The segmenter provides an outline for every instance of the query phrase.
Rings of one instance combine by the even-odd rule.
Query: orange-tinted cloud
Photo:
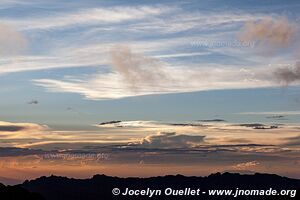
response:
[[[295,37],[296,32],[296,28],[294,24],[290,23],[286,18],[283,17],[278,19],[268,18],[257,21],[251,21],[246,23],[239,34],[240,40],[250,42],[255,42],[259,45],[263,47],[273,48],[275,47],[279,48],[286,47],[292,42]]]

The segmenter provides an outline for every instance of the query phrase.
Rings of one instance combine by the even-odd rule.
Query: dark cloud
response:
[[[254,144],[248,143],[250,144],[232,144],[216,145],[211,145],[208,147],[214,148],[218,148],[231,147],[229,148],[234,147],[234,148],[241,147],[254,147],[252,148],[259,147],[266,147],[275,146],[273,145],[258,144]]]
[[[268,119],[277,120],[289,120],[285,117],[287,116],[281,115],[274,115],[273,116],[269,116],[265,117]],[[276,124],[279,125],[284,125],[282,124]]]
[[[37,100],[32,100],[27,103],[29,104],[34,104],[35,105],[39,103]]]
[[[285,157],[281,157],[279,153],[284,152],[286,155],[291,152],[272,145],[250,144],[224,145],[209,145],[205,144],[201,145],[201,143],[192,147],[188,145],[183,145],[179,142],[160,142],[166,140],[156,138],[149,142],[144,142],[141,144],[131,144],[117,147],[113,147],[110,151],[111,158],[110,162],[138,163],[141,161],[145,164],[168,164],[173,163],[178,165],[183,164],[202,164],[202,165],[215,163],[223,166],[228,164],[248,162],[249,160],[268,161],[272,161],[293,160],[293,158]],[[171,146],[171,149],[166,147]]]
[[[99,125],[106,125],[113,124],[117,124],[123,121],[115,120],[113,121],[109,121],[100,123]]]
[[[288,154],[295,155],[296,151],[287,151],[286,147],[282,148],[270,145],[254,144],[219,145],[211,145],[201,142],[205,136],[195,136],[191,138],[190,135],[183,135],[172,133],[161,133],[148,136],[148,140],[140,143],[132,144],[102,144],[90,146],[86,146],[81,149],[77,149],[70,150],[66,149],[48,150],[12,148],[0,148],[0,157],[28,156],[30,158],[38,159],[45,162],[52,161],[56,161],[60,163],[70,164],[70,162],[82,164],[82,161],[96,163],[106,163],[123,164],[135,163],[154,164],[178,164],[176,165],[199,164],[203,165],[210,164],[217,164],[221,166],[247,162],[254,160],[261,162],[268,161],[276,162],[279,161],[294,161],[294,157]],[[103,160],[102,155],[106,155]],[[284,153],[283,156],[279,153]],[[72,147],[76,148],[76,145]],[[192,142],[195,146],[191,144]]]
[[[204,120],[199,120],[197,121],[204,122],[226,122],[226,120],[222,119],[206,119]]]
[[[226,142],[235,143],[247,143],[251,142],[251,140],[244,138],[233,138],[235,139],[229,138],[231,139],[227,139]]]
[[[285,117],[286,116],[280,115],[275,115],[271,116],[267,116],[266,118],[271,119],[281,119]]]
[[[39,150],[24,148],[8,147],[0,147],[0,157],[18,156],[37,155],[45,153],[43,150]]]
[[[292,146],[300,146],[300,135],[298,136],[287,138],[284,140],[288,142],[283,143],[285,144],[283,145]]]
[[[300,62],[296,63],[294,67],[289,67],[279,68],[274,71],[273,74],[275,78],[278,82],[287,86],[288,85],[295,82],[300,82]]]
[[[257,123],[250,123],[248,124],[241,124],[237,125],[240,126],[247,127],[255,129],[275,129],[280,128],[276,125],[272,125],[268,126],[263,124]]]
[[[201,126],[199,127],[207,126],[205,125],[194,123],[174,123],[169,125],[176,126]]]
[[[258,123],[247,123],[243,124],[238,124],[238,126],[248,127],[252,127],[265,126],[264,124]]]
[[[25,129],[25,127],[12,125],[0,125],[0,131],[7,132],[15,132],[20,131]]]

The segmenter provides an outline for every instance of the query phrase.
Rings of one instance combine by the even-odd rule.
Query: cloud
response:
[[[203,120],[199,120],[197,121],[204,122],[226,122],[226,120],[222,119],[205,119]]]
[[[0,125],[0,131],[5,132],[15,132],[23,130],[25,127],[12,125]]]
[[[285,116],[284,115],[273,115],[265,117],[268,119],[283,119],[281,120],[285,119]]]
[[[17,30],[16,28],[10,25],[0,23],[0,56],[14,55],[19,53],[26,49],[27,45],[27,41],[23,34],[18,31]]]
[[[206,67],[200,66],[196,67],[184,66],[172,66],[155,58],[138,53],[133,52],[129,46],[114,46],[111,51],[111,63],[112,71],[104,73],[97,74],[85,79],[73,77],[69,79],[67,77],[62,80],[44,79],[37,79],[32,81],[37,85],[44,87],[53,92],[69,92],[82,94],[89,99],[97,100],[110,99],[115,99],[134,96],[175,93],[192,92],[219,89],[232,89],[266,87],[274,85],[274,83],[261,77],[257,77],[255,74],[266,73],[267,69],[241,69],[234,67],[229,67],[225,68],[221,67]]]
[[[205,136],[190,135],[182,134],[177,134],[174,132],[163,132],[156,134],[147,136],[141,141],[140,145],[144,147],[159,148],[187,148],[195,146],[203,143],[204,141]]]
[[[57,68],[93,67],[107,65],[108,63],[106,55],[108,49],[114,44],[129,43],[133,43],[141,48],[132,48],[140,52],[152,52],[153,58],[182,58],[186,59],[190,57],[202,56],[211,53],[206,51],[187,52],[185,48],[189,48],[192,41],[206,40],[207,37],[200,34],[184,36],[180,35],[168,35],[168,37],[161,36],[170,32],[180,32],[191,29],[199,31],[200,30],[215,27],[219,30],[220,26],[231,23],[237,23],[248,20],[260,18],[259,15],[240,14],[228,13],[216,13],[212,12],[200,14],[197,10],[193,12],[180,8],[180,5],[168,6],[162,4],[151,6],[132,6],[101,6],[101,4],[94,8],[71,7],[66,10],[60,10],[39,13],[31,12],[19,16],[8,16],[1,21],[10,24],[27,33],[34,46],[38,46],[41,52],[36,54],[19,57],[14,58],[14,62],[0,62],[0,74],[33,70],[45,70]],[[39,3],[38,8],[47,8],[49,3]],[[61,36],[61,31],[66,31],[69,33],[63,39]],[[210,34],[210,38],[215,37],[219,34]],[[182,17],[174,16],[175,12]],[[181,49],[184,45],[185,49]]]
[[[288,21],[288,19],[284,17],[275,19],[273,18],[266,18],[255,22],[253,21],[246,23],[240,32],[239,35],[240,40],[250,42],[256,42],[257,45],[267,51],[281,50],[291,46],[295,43],[298,36],[298,31],[296,25]],[[278,68],[272,70],[271,77],[268,71],[263,74],[257,74],[260,76],[267,78],[273,79],[274,82],[282,84],[286,86],[292,83],[296,83],[300,81],[300,64],[298,62],[292,67],[287,66]],[[294,49],[291,51],[295,51]]]
[[[296,33],[296,29],[295,25],[289,22],[286,18],[283,17],[278,19],[268,18],[262,19],[258,21],[251,21],[246,23],[239,34],[240,40],[250,42],[255,42],[261,47],[266,47],[270,49],[277,47],[278,48],[287,47],[292,42],[295,37]]]
[[[45,151],[32,149],[24,148],[8,147],[0,147],[0,157],[18,156],[19,156],[36,155],[45,153]]]
[[[121,122],[122,121],[117,120],[113,120],[113,121],[102,122],[98,125],[101,126],[106,125],[117,124]]]
[[[148,95],[192,92],[223,89],[257,88],[275,86],[270,81],[259,79],[252,79],[252,75],[248,72],[235,69],[224,69],[218,68],[210,69],[204,68],[200,69],[184,69],[184,67],[169,67],[169,75],[171,82],[163,79],[157,79],[157,83],[150,79],[150,81],[139,84],[142,80],[140,76],[132,82],[124,81],[124,76],[118,73],[98,74],[87,79],[80,78],[76,79],[67,77],[62,80],[46,79],[38,79],[32,80],[34,84],[45,88],[51,92],[64,92],[75,93],[83,95],[85,98],[93,100],[119,99],[121,98]],[[248,75],[251,78],[247,78]]]
[[[218,13],[210,12],[206,14],[195,12],[189,12],[182,8],[175,8],[181,18],[170,15],[175,9],[162,6],[123,6],[101,7],[90,9],[69,10],[63,13],[56,13],[52,16],[41,16],[35,19],[27,18],[11,18],[12,23],[22,30],[27,29],[32,35],[33,39],[40,36],[41,32],[51,39],[51,44],[45,44],[47,51],[43,54],[15,58],[13,62],[1,62],[0,73],[18,72],[32,70],[47,70],[53,68],[73,68],[77,67],[99,69],[99,73],[83,76],[79,73],[73,77],[67,76],[57,79],[46,78],[33,80],[35,84],[43,87],[52,92],[68,92],[80,94],[86,98],[95,100],[114,99],[136,96],[158,94],[178,93],[222,89],[249,88],[275,86],[271,81],[253,76],[256,72],[255,66],[245,70],[234,66],[215,65],[210,63],[198,64],[199,55],[201,61],[215,62],[220,59],[211,59],[212,57],[221,55],[216,49],[207,51],[204,47],[200,52],[191,48],[191,41],[205,41],[208,35],[198,34],[200,26],[219,30],[220,26],[225,29],[229,25],[234,27],[241,22],[261,18],[261,16],[248,14],[238,15],[234,13]],[[193,34],[183,37],[179,34],[162,37],[160,33],[169,28],[169,24],[175,25],[172,32],[193,29]],[[61,29],[78,27],[83,25],[82,29],[72,29],[72,34],[63,39],[59,36]],[[209,39],[228,40],[217,31],[209,35]],[[104,32],[103,38],[99,36],[101,28],[108,28]],[[236,55],[225,55],[222,49],[222,57],[231,57]],[[155,16],[165,16],[165,20],[160,20]],[[33,30],[31,29],[51,29],[51,31]],[[107,70],[107,65],[111,66],[111,71]],[[124,37],[119,37],[120,33],[124,33]],[[130,47],[122,45],[130,43]],[[208,21],[206,15],[210,16]],[[130,34],[130,38],[125,37]],[[197,62],[192,62],[194,58]],[[118,45],[111,48],[114,44]]]
[[[255,166],[253,161],[264,163],[259,166],[260,170],[266,163],[287,162],[294,162],[298,153],[297,149],[292,149],[296,146],[282,144],[282,135],[271,131],[266,133],[252,129],[246,130],[236,128],[235,124],[229,124],[217,123],[208,127],[179,127],[170,125],[166,121],[163,129],[159,123],[152,122],[152,127],[145,129],[145,122],[141,121],[122,121],[123,125],[128,124],[121,128],[113,128],[94,130],[70,131],[35,131],[32,129],[26,132],[22,131],[12,133],[11,137],[2,139],[7,133],[0,132],[1,141],[0,145],[22,147],[26,149],[6,148],[0,148],[0,153],[2,164],[7,166],[8,161],[5,157],[9,156],[17,160],[21,161],[23,157],[28,157],[37,159],[41,162],[64,165],[80,165],[83,161],[86,165],[119,164],[140,163],[142,160],[145,165],[158,164],[162,165],[164,164],[169,165],[181,163],[185,165],[202,166],[207,165],[216,167],[220,165],[219,169],[228,168],[228,166],[237,166],[233,169],[247,169]],[[298,135],[299,127],[292,127],[283,129],[288,139]],[[108,159],[98,159],[98,155],[104,154],[109,155]],[[222,126],[224,130],[215,129]],[[144,127],[144,128],[131,128],[138,126]],[[229,141],[228,139],[236,139],[236,141]],[[21,162],[20,167],[25,164]],[[153,130],[154,126],[158,130]],[[22,138],[19,136],[23,132]],[[288,142],[291,140],[286,140],[283,142]]]
[[[162,86],[164,81],[169,79],[167,73],[161,65],[163,65],[157,59],[145,56],[141,54],[134,53],[128,46],[114,46],[111,51],[111,58],[112,66],[116,73],[120,74],[120,75],[129,86],[132,90],[140,90],[144,89],[138,86],[142,85],[146,85],[152,87],[157,87]]]
[[[32,123],[13,123],[0,121],[0,127],[19,127],[20,130],[31,130],[35,129],[39,130],[43,130],[47,127],[45,126],[44,126]],[[14,128],[12,129],[16,129],[18,128]]]
[[[172,123],[169,125],[173,126],[177,126],[188,127],[188,126],[193,127],[198,127],[196,126],[200,127],[208,126],[206,125],[205,125],[197,123]]]
[[[232,167],[235,169],[240,170],[250,169],[255,167],[261,164],[257,161],[250,161],[248,162],[240,163]]]
[[[180,58],[189,57],[198,56],[209,55],[212,53],[206,52],[196,52],[192,53],[180,53],[170,54],[166,54],[154,56],[156,58]]]
[[[249,115],[300,115],[300,111],[260,111],[258,112],[248,112],[238,113],[236,114]]]
[[[97,126],[102,127],[115,127],[132,128],[144,128],[149,127],[147,128],[154,127],[158,127],[163,125],[163,124],[158,122],[152,121],[145,121],[141,120],[137,121],[124,121],[115,120],[111,121],[103,122],[97,125]]]
[[[290,137],[283,140],[285,140],[288,142],[284,143],[284,145],[291,146],[295,146],[296,147],[300,146],[300,135],[292,137]]]
[[[36,104],[40,103],[36,100],[32,100],[27,103],[29,104]]]
[[[0,121],[0,136],[3,141],[5,140],[9,142],[9,141],[17,139],[41,138],[42,136],[41,132],[42,133],[47,130],[48,130],[48,127],[44,125],[42,125],[31,123],[13,123]]]
[[[273,74],[276,80],[285,85],[288,85],[295,82],[300,82],[300,63],[298,62],[297,62],[294,67],[291,67],[279,68],[274,71]]]
[[[74,11],[70,12],[66,12],[62,14],[55,13],[52,17],[46,16],[41,16],[38,18],[29,18],[17,20],[6,20],[17,25],[21,27],[26,30],[39,29],[51,30],[59,28],[71,28],[75,26],[83,26],[103,24],[112,23],[119,23],[128,21],[133,20],[140,20],[146,17],[157,16],[162,14],[167,13],[173,10],[173,8],[162,6],[114,6],[110,7],[101,7],[85,9],[81,9]]]

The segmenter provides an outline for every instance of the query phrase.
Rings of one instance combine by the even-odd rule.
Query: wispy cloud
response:
[[[84,9],[67,13],[59,14],[52,16],[45,16],[38,18],[29,18],[25,19],[15,20],[6,19],[7,22],[20,26],[23,30],[42,29],[47,30],[62,28],[70,28],[73,26],[84,26],[111,23],[117,23],[124,22],[132,20],[139,20],[144,18],[158,15],[167,13],[173,10],[172,8],[163,6],[115,6],[111,7],[108,7]]]
[[[171,66],[167,63],[161,61],[156,58],[147,57],[141,53],[136,53],[128,47],[119,47],[118,50],[113,50],[111,59],[113,72],[98,74],[93,76],[88,80],[84,80],[79,77],[75,80],[61,80],[41,79],[33,80],[36,85],[42,86],[54,92],[69,92],[83,94],[86,98],[95,100],[100,99],[112,99],[135,96],[154,94],[189,92],[217,89],[250,88],[273,86],[274,84],[271,80],[265,80],[265,76],[257,76],[257,74],[267,74],[267,69],[249,69],[225,68],[216,68],[212,69],[208,67],[195,68],[191,68],[184,66]]]
[[[268,111],[270,112],[263,111],[260,111],[256,112],[245,112],[239,113],[237,114],[248,115],[300,115],[300,111]]]

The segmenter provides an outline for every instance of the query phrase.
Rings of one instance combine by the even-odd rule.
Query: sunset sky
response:
[[[174,1],[153,1],[51,0],[0,0],[0,181],[5,178],[21,180],[52,174],[74,177],[88,177],[98,173],[121,176],[151,176],[168,174],[205,175],[219,171],[265,172],[300,178],[300,64],[299,60],[300,36],[299,31],[300,1],[232,1]]]

